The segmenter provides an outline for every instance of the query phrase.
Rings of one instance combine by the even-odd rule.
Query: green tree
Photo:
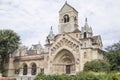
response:
[[[104,60],[92,60],[94,61],[86,62],[84,66],[84,71],[88,71],[99,72],[108,72],[110,68],[110,67],[109,63]]]
[[[6,72],[5,71],[5,64],[8,62],[9,58],[9,54],[13,53],[18,47],[18,46],[20,39],[21,38],[17,35],[18,34],[11,30],[0,30],[0,51],[1,63],[1,67],[0,65],[1,69],[0,67],[2,73]]]
[[[109,46],[106,48],[107,52],[106,51],[106,56],[111,66],[109,67],[111,67],[111,71],[120,71],[120,41],[117,43],[112,44],[114,45]]]

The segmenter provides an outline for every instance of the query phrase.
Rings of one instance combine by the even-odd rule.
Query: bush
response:
[[[117,75],[113,77],[113,80],[120,80],[120,75]]]
[[[99,72],[109,72],[110,70],[110,64],[107,62],[103,60],[92,60],[94,61],[86,62],[84,66],[84,71],[88,71]]]
[[[16,78],[11,79],[14,80],[16,80]]]
[[[42,80],[47,76],[45,74],[41,73],[39,73],[36,77],[36,79],[34,80]]]
[[[41,74],[38,74],[35,80],[120,80],[120,75],[118,74],[113,73],[105,74],[107,73],[104,74],[92,72],[82,72],[84,73],[80,73],[76,75],[68,75],[64,74],[60,75],[46,75],[39,73]]]

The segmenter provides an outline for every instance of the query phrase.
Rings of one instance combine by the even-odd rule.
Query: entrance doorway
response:
[[[70,65],[66,65],[66,74],[70,74]]]

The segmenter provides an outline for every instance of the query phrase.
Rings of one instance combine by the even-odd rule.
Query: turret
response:
[[[51,25],[50,33],[49,34],[46,38],[45,51],[48,52],[50,47],[53,43],[55,38],[55,34],[53,32],[52,27]]]
[[[93,32],[91,26],[90,28],[87,22],[87,17],[85,20],[85,24],[83,28],[82,26],[82,38],[89,38],[93,36]]]
[[[55,34],[53,34],[52,25],[50,31],[50,32],[46,39],[46,44],[52,44],[54,42]]]

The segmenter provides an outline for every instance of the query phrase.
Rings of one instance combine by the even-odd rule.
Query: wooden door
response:
[[[66,65],[66,74],[70,74],[70,65]]]

